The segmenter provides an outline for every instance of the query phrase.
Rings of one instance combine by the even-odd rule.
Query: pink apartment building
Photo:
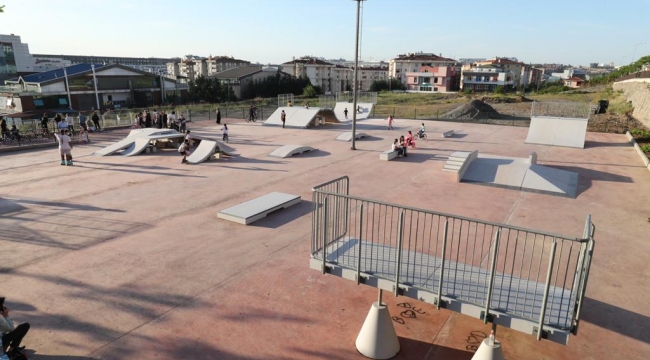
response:
[[[447,66],[421,66],[418,72],[406,72],[406,84],[407,90],[414,91],[449,92],[457,91],[459,84],[459,73],[455,67]]]

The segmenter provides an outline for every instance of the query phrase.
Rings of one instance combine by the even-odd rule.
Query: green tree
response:
[[[390,79],[389,81],[383,80],[376,80],[372,82],[369,88],[369,91],[376,92],[394,90],[406,90],[406,86],[402,82],[397,79]]]
[[[1,5],[3,6],[0,6],[0,13],[3,13],[4,12],[3,8],[4,10],[5,5]]]
[[[228,85],[221,84],[219,80],[215,78],[207,78],[203,76],[199,76],[194,81],[190,81],[188,93],[189,100],[196,102],[203,101],[216,103],[228,100],[233,101],[237,100],[234,93]]]
[[[500,85],[496,86],[496,87],[494,91],[495,94],[504,94],[505,92],[505,87]]]
[[[318,91],[314,86],[310,85],[307,85],[303,90],[303,96],[309,98],[314,98],[318,96]]]
[[[284,73],[279,73],[263,79],[256,80],[248,84],[242,91],[242,99],[251,99],[259,97],[264,98],[276,97],[279,94],[285,94],[290,93],[296,95],[302,94],[304,88],[312,83],[310,81],[307,77],[299,77],[297,78]]]

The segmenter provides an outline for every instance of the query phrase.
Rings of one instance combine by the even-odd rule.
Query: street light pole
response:
[[[352,141],[351,150],[356,150],[355,144],[356,132],[357,105],[358,93],[358,73],[359,51],[359,44],[360,22],[360,14],[361,2],[367,0],[351,0],[357,2],[356,32],[355,49],[355,62],[353,80],[353,108],[352,137]]]
[[[646,44],[646,42],[643,42],[635,44],[634,50],[631,61],[633,64],[635,60],[635,55],[637,47],[640,45]]]

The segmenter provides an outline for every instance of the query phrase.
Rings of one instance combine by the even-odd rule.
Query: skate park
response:
[[[1,155],[5,165],[0,202],[3,248],[12,255],[3,266],[2,285],[11,291],[13,317],[33,324],[26,341],[47,359],[63,353],[83,359],[141,357],[211,358],[206,353],[232,359],[283,358],[363,359],[354,346],[371,304],[377,300],[377,288],[310,268],[313,219],[311,212],[315,203],[312,188],[341,176],[349,177],[349,195],[511,226],[581,238],[589,213],[596,227],[596,244],[578,332],[564,345],[500,325],[496,334],[507,358],[610,358],[623,352],[630,358],[643,358],[650,349],[645,302],[649,292],[644,275],[632,269],[643,268],[647,232],[648,174],[623,134],[586,133],[584,149],[526,143],[528,128],[435,121],[427,124],[428,140],[420,140],[407,158],[379,161],[376,154],[389,149],[393,138],[417,128],[420,121],[396,118],[395,131],[386,131],[384,119],[367,119],[359,122],[356,130],[370,136],[356,141],[357,151],[350,151],[350,143],[334,139],[351,128],[349,124],[328,124],[307,129],[278,127],[240,121],[228,122],[230,138],[228,145],[237,155],[192,166],[182,165],[174,149],[131,156],[91,156],[95,152],[129,136],[127,130],[97,138],[91,145],[74,147],[75,168],[51,166],[57,150],[49,149]],[[387,304],[401,348],[395,359],[471,359],[476,346],[490,333],[491,325],[453,309],[444,309],[410,297],[408,291],[397,297],[386,289],[381,300]],[[455,175],[442,170],[450,156],[460,151],[526,160],[535,151],[537,164],[579,174],[575,198],[456,181]],[[275,192],[300,196],[302,201],[246,225],[218,218],[218,212]],[[299,144],[319,150],[285,158],[268,157],[272,151],[287,144]],[[201,122],[192,125],[192,133],[220,140],[220,132],[213,123]],[[340,260],[356,261],[352,235]],[[482,255],[470,265],[484,267],[490,247],[484,246]],[[467,251],[461,235],[449,251]],[[450,129],[467,136],[444,138],[439,134]],[[498,285],[511,279],[495,276]],[[516,238],[503,236],[503,244]],[[550,287],[549,295],[562,290]],[[360,230],[350,225],[350,233]]]

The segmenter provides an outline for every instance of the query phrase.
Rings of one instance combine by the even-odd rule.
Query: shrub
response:
[[[314,98],[318,96],[318,92],[316,88],[310,84],[303,89],[303,96],[309,98]]]

